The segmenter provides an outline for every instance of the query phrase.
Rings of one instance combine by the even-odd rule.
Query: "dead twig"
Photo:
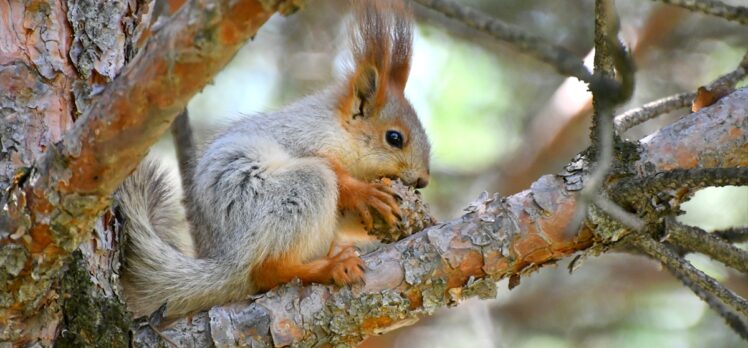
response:
[[[489,16],[481,12],[449,0],[414,0],[415,2],[463,23],[469,27],[486,33],[497,39],[514,45],[520,50],[554,67],[556,71],[565,76],[572,76],[586,82],[591,82],[592,74],[584,65],[582,59],[576,56],[567,49],[550,43],[540,37],[528,33],[517,27]]]
[[[748,252],[737,247],[720,238],[697,227],[685,225],[678,222],[673,218],[669,218],[666,222],[666,232],[667,240],[673,244],[687,251],[697,252],[708,256],[722,263],[727,266],[744,273],[748,273]]]
[[[654,0],[658,1],[687,9],[692,11],[696,11],[744,24],[748,24],[748,7],[742,6],[732,6],[716,0]]]
[[[715,296],[702,287],[691,281],[682,274],[673,272],[672,268],[668,268],[673,275],[696,294],[700,298],[708,304],[717,314],[723,318],[730,328],[732,328],[739,336],[748,341],[748,329],[738,313],[734,311],[724,304]]]
[[[732,228],[714,231],[712,234],[731,243],[739,243],[748,242],[748,227],[735,227],[737,228]]]
[[[597,160],[596,166],[594,170],[585,181],[585,186],[581,193],[581,199],[573,220],[567,229],[567,233],[573,233],[578,229],[587,213],[590,202],[597,200],[604,203],[606,211],[613,212],[622,217],[624,211],[621,207],[613,208],[616,203],[597,198],[610,169],[613,164],[613,150],[615,137],[612,118],[612,111],[615,106],[630,98],[634,85],[634,71],[633,62],[626,49],[617,37],[620,28],[618,16],[612,0],[597,0],[595,8],[595,73],[589,87],[593,95],[593,123],[590,131],[592,158]],[[637,227],[643,224],[627,217],[626,221]],[[620,76],[620,82],[614,79],[617,71]]]
[[[633,237],[629,240],[637,249],[653,258],[661,263],[667,268],[679,279],[685,279],[684,284],[693,290],[698,296],[700,292],[694,288],[699,288],[717,297],[728,306],[744,315],[748,315],[748,301],[725,287],[713,278],[707,275],[677,254],[672,248],[645,235]]]

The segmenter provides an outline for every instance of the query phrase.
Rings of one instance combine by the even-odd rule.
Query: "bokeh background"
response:
[[[552,68],[503,43],[413,3],[417,22],[413,63],[406,93],[420,116],[433,142],[432,182],[423,192],[438,219],[459,217],[462,208],[482,191],[510,194],[522,190],[541,174],[558,172],[569,159],[587,146],[591,97],[582,83],[558,75]],[[705,304],[652,261],[638,255],[608,254],[586,260],[580,268],[570,274],[564,261],[522,279],[522,285],[509,292],[504,281],[497,299],[485,301],[471,300],[458,307],[443,310],[413,326],[365,341],[365,347],[740,347],[747,346]],[[193,98],[188,107],[198,141],[204,141],[238,116],[277,109],[301,96],[313,93],[341,77],[350,63],[346,50],[347,0],[315,0],[291,17],[274,16],[202,93]],[[646,0],[618,1],[623,39],[631,48],[637,64],[635,96],[619,112],[668,95],[693,90],[734,69],[748,47],[748,27]],[[579,56],[589,58],[593,39],[593,0],[461,0],[466,4],[567,48]],[[701,190],[685,207],[683,221],[711,230],[748,224],[748,186]],[[748,278],[697,254],[687,259],[743,296],[748,296]],[[634,128],[625,134],[629,139],[639,139],[688,112],[683,110]],[[176,167],[171,140],[168,135],[154,147],[153,154]],[[748,0],[733,0],[726,3],[748,5]]]

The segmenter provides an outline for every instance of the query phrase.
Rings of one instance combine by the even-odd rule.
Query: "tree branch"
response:
[[[666,232],[667,240],[673,244],[686,250],[701,253],[721,262],[727,266],[744,273],[748,274],[748,253],[744,250],[740,249],[725,241],[699,228],[682,224],[678,222],[673,218],[669,218],[666,222]]]
[[[634,163],[634,172],[640,176],[651,176],[657,173],[676,169],[748,167],[748,158],[745,153],[745,146],[742,154],[731,150],[744,145],[748,142],[748,132],[745,128],[748,111],[745,107],[748,103],[748,92],[743,88],[721,99],[717,103],[698,112],[690,114],[682,119],[668,126],[663,128],[640,141],[650,145],[642,148],[638,154],[641,158]]]
[[[704,287],[693,281],[682,272],[679,271],[668,263],[665,263],[665,265],[672,274],[686,286],[692,290],[695,294],[703,300],[719,315],[720,315],[733,330],[744,339],[748,340],[748,329],[743,321],[737,313],[720,301],[720,299],[712,293],[706,290]]]
[[[616,204],[596,197],[604,183],[613,162],[613,150],[616,135],[613,126],[613,109],[616,105],[629,99],[633,92],[634,80],[634,70],[633,63],[625,48],[617,36],[620,28],[619,18],[613,0],[595,0],[595,42],[594,75],[589,87],[593,95],[593,112],[592,125],[590,131],[591,149],[591,157],[596,161],[594,170],[585,181],[581,195],[582,199],[578,207],[574,218],[568,228],[569,233],[575,231],[587,215],[588,207],[591,201],[597,200],[604,203],[606,210],[621,215],[622,210],[612,206]],[[640,227],[640,223],[631,219],[625,220]],[[620,75],[620,82],[615,80],[616,72]]]
[[[647,210],[646,206],[651,206],[651,198],[667,192],[671,194],[675,200],[666,204],[672,208],[677,207],[681,201],[688,199],[695,191],[707,187],[738,186],[748,185],[748,168],[738,167],[731,167],[727,168],[707,168],[677,169],[660,172],[650,176],[621,179],[609,188],[609,194],[618,201],[631,205],[637,206],[640,213]]]
[[[748,242],[748,227],[741,227],[743,228],[737,227],[739,228],[732,228],[721,230],[714,231],[712,234],[731,243],[739,243]]]
[[[689,93],[682,93],[667,97],[645,104],[643,106],[625,112],[615,117],[614,122],[616,127],[616,131],[620,134],[633,127],[658,116],[675,110],[689,106],[696,96],[694,91]]]
[[[44,156],[38,160],[39,165],[20,177],[8,191],[7,211],[9,219],[1,221],[0,230],[13,231],[13,235],[0,234],[3,254],[8,263],[0,269],[0,292],[12,294],[12,299],[0,305],[0,318],[17,318],[19,313],[32,313],[40,297],[47,292],[50,284],[54,281],[68,256],[88,235],[95,221],[109,204],[111,194],[142,158],[148,149],[168,127],[177,113],[231,58],[244,42],[255,34],[259,28],[276,10],[291,11],[296,7],[295,1],[243,0],[239,1],[194,1],[184,6],[165,25],[155,32],[126,69],[97,96],[85,113],[65,135],[62,142],[49,146]]]
[[[591,81],[592,74],[584,65],[582,60],[565,48],[546,42],[543,38],[524,32],[522,29],[489,16],[481,12],[449,0],[413,0],[424,6],[463,23],[469,27],[486,33],[497,39],[514,45],[520,50],[554,67],[556,71],[565,76],[572,76],[587,82]]]
[[[692,265],[681,257],[669,247],[645,235],[633,238],[629,241],[640,250],[666,266],[674,275],[680,279],[685,279],[684,284],[690,287],[695,286],[706,291],[715,296],[732,308],[744,315],[748,315],[748,301],[723,286],[713,278],[707,275]],[[701,292],[693,290],[697,295]]]
[[[748,24],[748,7],[742,6],[732,6],[716,0],[655,0],[665,3],[677,6],[694,11],[698,11],[707,14],[723,18],[728,20],[735,21],[742,24]]]
[[[591,232],[586,226],[573,236],[564,235],[565,229],[578,205],[578,189],[575,185],[584,170],[578,168],[559,176],[545,175],[531,185],[530,189],[508,197],[483,195],[468,207],[464,216],[432,227],[363,257],[368,267],[365,285],[341,288],[319,285],[302,286],[297,283],[288,284],[256,297],[249,303],[239,303],[218,307],[178,321],[162,332],[179,344],[250,345],[331,344],[354,345],[368,336],[383,333],[414,322],[421,316],[432,314],[437,308],[458,303],[470,296],[495,297],[495,280],[510,277],[517,280],[540,267],[596,245]],[[743,126],[748,123],[748,111],[743,107],[748,101],[748,89],[742,89],[718,102],[718,107],[708,108],[684,118],[640,143],[642,153],[665,153],[661,157],[644,156],[635,163],[634,167],[646,167],[653,171],[671,169],[672,163],[664,156],[693,157],[698,159],[692,165],[703,167],[722,166],[737,166],[748,161],[744,148],[748,142],[748,131]],[[728,145],[710,147],[716,153],[696,152],[689,154],[685,152],[695,150],[687,142],[691,133],[699,131],[712,137],[703,141],[724,141],[723,135],[734,129],[735,124],[742,125],[740,140],[727,141]],[[135,332],[136,345],[157,346],[159,338],[146,327]],[[724,160],[716,162],[710,159],[718,157]]]
[[[614,121],[617,133],[620,134],[633,127],[663,114],[682,108],[689,106],[697,96],[697,92],[690,92],[688,93],[682,93],[648,103],[639,108],[632,109],[615,117]],[[721,90],[720,94],[725,95],[734,90],[736,84],[741,80],[748,76],[748,52],[746,52],[735,70],[719,77],[708,85],[706,89],[710,91]]]

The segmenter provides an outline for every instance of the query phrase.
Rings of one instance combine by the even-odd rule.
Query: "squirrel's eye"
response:
[[[391,130],[390,130],[386,132],[386,140],[388,143],[390,145],[397,148],[402,148],[403,146],[403,137],[401,133],[397,131]]]

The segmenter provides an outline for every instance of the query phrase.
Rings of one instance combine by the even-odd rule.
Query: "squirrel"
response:
[[[404,94],[411,63],[412,39],[412,15],[400,1],[361,1],[354,4],[355,19],[350,27],[350,43],[354,66],[342,81],[316,94],[306,97],[279,110],[240,119],[209,141],[195,158],[188,198],[180,202],[178,188],[153,161],[145,160],[123,183],[117,193],[125,237],[123,287],[128,308],[137,316],[151,314],[166,304],[165,317],[182,316],[217,305],[239,300],[298,278],[301,282],[345,285],[363,281],[363,263],[353,245],[344,241],[362,237],[342,227],[343,213],[359,217],[364,226],[371,227],[373,210],[391,224],[396,223],[399,209],[392,191],[384,184],[371,182],[382,177],[396,178],[416,188],[425,187],[429,181],[430,143],[416,113]],[[193,236],[194,250],[176,237],[181,233]]]

